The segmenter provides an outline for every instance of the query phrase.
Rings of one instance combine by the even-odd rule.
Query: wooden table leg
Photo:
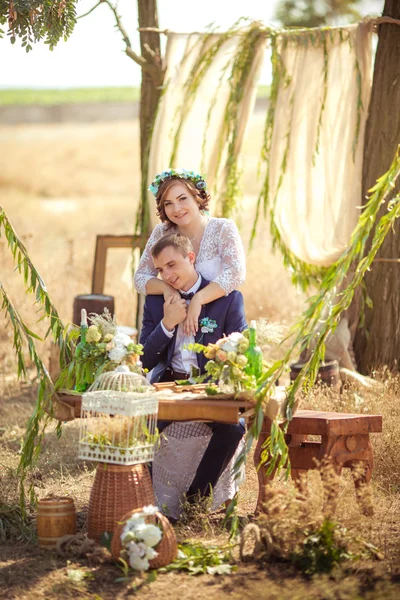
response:
[[[363,514],[369,516],[373,515],[372,493],[369,484],[371,478],[373,466],[373,453],[368,434],[358,434],[354,435],[344,435],[335,437],[331,436],[324,443],[324,454],[328,456],[337,475],[339,476],[343,467],[348,467],[352,469],[357,501]],[[334,496],[334,490],[329,490],[328,476],[327,480],[327,501],[332,503],[330,509],[335,509],[336,503]]]
[[[350,466],[352,471],[353,479],[355,487],[356,499],[362,513],[366,516],[373,516],[374,512],[373,505],[372,488],[370,483],[373,467],[373,450],[368,436],[363,436],[365,446],[365,460],[353,460]]]
[[[259,489],[255,514],[264,512],[263,505],[265,501],[265,486],[274,479],[276,469],[269,475],[266,474],[266,466],[260,464],[261,460],[262,446],[270,434],[271,421],[267,418],[264,418],[262,428],[254,454],[254,465],[257,473]]]

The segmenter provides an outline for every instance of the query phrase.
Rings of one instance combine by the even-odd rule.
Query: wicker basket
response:
[[[116,465],[99,462],[90,495],[88,515],[88,536],[98,542],[103,532],[113,533],[117,523],[127,512],[146,505],[155,504],[155,499],[150,476],[147,466],[143,463],[135,465]]]
[[[178,550],[176,536],[173,528],[169,521],[160,511],[153,515],[147,515],[145,519],[147,523],[158,523],[162,529],[162,539],[155,548],[158,553],[157,557],[149,561],[150,568],[155,569],[168,565],[176,558]],[[116,525],[111,544],[111,552],[113,557],[118,561],[122,547],[120,537],[125,524],[133,514],[141,511],[141,509],[136,509],[125,514]]]

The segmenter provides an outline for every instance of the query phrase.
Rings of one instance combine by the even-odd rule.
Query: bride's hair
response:
[[[166,195],[171,187],[177,183],[182,183],[186,187],[188,191],[194,198],[198,205],[200,211],[207,211],[211,196],[204,190],[200,190],[196,188],[194,183],[190,180],[177,177],[171,177],[160,184],[156,198],[157,214],[162,222],[171,224],[171,223],[166,214],[164,204]]]

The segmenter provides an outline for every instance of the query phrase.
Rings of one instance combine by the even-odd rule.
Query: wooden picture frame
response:
[[[97,235],[96,240],[96,244],[95,255],[92,274],[92,294],[103,294],[104,290],[107,258],[107,253],[109,248],[144,248],[147,241],[147,236],[141,235]]]

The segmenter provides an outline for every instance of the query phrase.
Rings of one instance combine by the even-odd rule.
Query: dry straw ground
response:
[[[197,578],[175,574],[160,575],[153,584],[135,589],[126,583],[114,583],[120,572],[111,564],[92,565],[86,561],[72,561],[72,567],[82,568],[87,575],[81,583],[68,578],[67,559],[39,549],[34,539],[29,544],[20,540],[21,530],[15,517],[18,499],[16,469],[21,436],[35,401],[34,379],[21,383],[16,382],[11,329],[6,319],[0,316],[0,596],[8,599],[65,598],[127,598],[135,594],[142,598],[164,599],[209,597],[303,599],[398,598],[400,586],[400,532],[398,515],[400,507],[400,413],[397,400],[400,384],[399,379],[387,373],[379,374],[383,382],[381,392],[367,393],[349,389],[341,395],[328,391],[317,391],[304,401],[303,407],[384,414],[384,434],[372,436],[376,462],[373,481],[376,515],[372,518],[360,517],[350,477],[346,473],[341,479],[337,519],[349,529],[350,537],[361,537],[379,548],[383,561],[372,557],[346,565],[331,576],[323,575],[306,579],[289,565],[272,557],[262,564],[241,564],[235,574],[219,577],[204,575]],[[69,124],[0,128],[0,178],[1,202],[45,282],[62,318],[67,321],[71,320],[73,297],[89,291],[96,233],[120,234],[132,232],[139,188],[138,125],[135,121],[106,124]],[[289,325],[301,312],[304,298],[292,288],[278,258],[271,255],[268,233],[262,232],[248,258],[248,278],[243,290],[248,318],[266,317]],[[46,435],[42,459],[32,475],[39,497],[52,493],[73,495],[79,512],[79,524],[83,529],[94,468],[77,460],[77,422],[65,425],[63,437],[58,441],[51,427]],[[246,193],[246,205],[238,219],[247,246],[255,201],[258,151],[261,141],[261,116],[255,115],[245,150],[244,188]],[[105,292],[116,296],[116,310],[119,324],[134,324],[134,299],[131,291],[121,279],[129,255],[124,250],[116,250],[109,255]],[[32,297],[25,295],[20,276],[14,272],[4,239],[0,239],[0,278],[16,306],[29,323],[34,325],[37,317]],[[212,518],[198,519],[203,526],[177,529],[179,540],[191,536],[209,543],[226,541],[227,535],[221,525],[221,513]],[[239,505],[240,514],[244,517],[254,512],[257,486],[254,469],[250,459]],[[309,476],[310,504],[317,509],[323,501],[319,475],[313,472]],[[273,483],[278,490],[290,489],[291,485],[282,478]],[[33,520],[30,528],[22,533],[27,537],[35,531]],[[47,360],[48,347],[43,344],[42,355]],[[38,324],[37,329],[43,333],[44,325]]]

